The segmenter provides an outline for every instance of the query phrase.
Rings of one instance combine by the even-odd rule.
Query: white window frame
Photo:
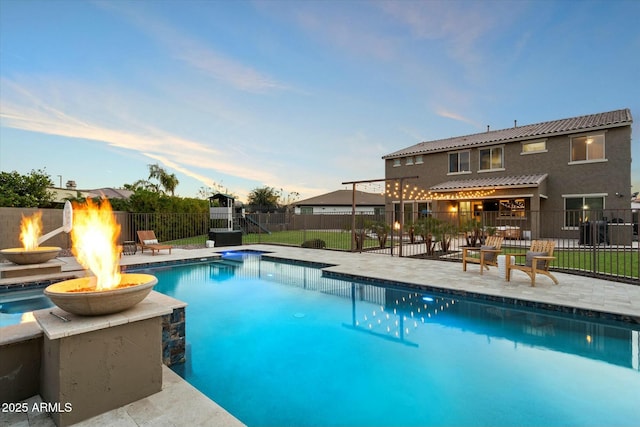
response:
[[[578,222],[597,220],[601,218],[589,218],[587,212],[591,213],[591,209],[585,203],[585,199],[594,198],[602,198],[602,211],[606,210],[606,198],[608,195],[608,193],[588,193],[586,194],[564,194],[561,196],[563,199],[563,211],[565,212],[564,217],[563,230],[575,230],[579,229],[579,226],[571,225],[567,225],[567,206],[566,208],[567,199],[582,199],[582,210],[579,215]]]
[[[504,145],[499,145],[501,146],[496,146],[480,148],[478,150],[478,172],[481,173],[488,172],[503,171],[505,170],[504,161],[505,163],[504,155],[505,149]],[[491,167],[488,169],[482,169],[482,157],[481,153],[485,150],[489,150],[491,159],[493,156],[493,149],[501,149],[501,166],[496,168]]]
[[[393,167],[400,167],[401,165],[401,160],[400,158],[396,158],[394,159],[393,160]]]
[[[522,143],[521,151],[521,155],[527,155],[543,153],[548,151],[547,148],[547,141],[548,140],[544,139],[543,140],[527,141]],[[542,144],[542,148],[538,149],[535,149],[528,151],[525,150],[525,147],[529,146],[532,147],[536,146]]]
[[[470,150],[461,150],[457,151],[453,151],[448,153],[447,160],[447,168],[448,172],[447,175],[451,175],[470,174],[471,172],[471,154]],[[468,155],[468,170],[461,170],[460,165],[460,154],[465,153]],[[458,171],[451,171],[451,155],[458,155],[457,161]]]
[[[416,156],[415,157],[415,164],[422,164],[424,163],[423,159],[423,155],[418,155]]]
[[[575,135],[570,138],[570,150],[569,154],[570,158],[569,165],[603,162],[607,162],[606,151],[606,132],[599,132],[597,133],[583,134],[579,135]],[[596,158],[589,158],[589,145],[586,141],[590,138],[595,138],[600,136],[602,139],[602,157]],[[576,160],[573,159],[573,149],[574,141],[584,138],[586,143],[586,159]]]
[[[410,166],[412,166],[414,163],[414,158],[412,156],[408,156],[405,161],[405,165]]]

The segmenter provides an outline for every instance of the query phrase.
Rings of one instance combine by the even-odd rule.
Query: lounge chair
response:
[[[155,252],[158,251],[168,249],[170,255],[173,246],[164,244],[159,244],[157,239],[153,230],[141,230],[137,232],[139,242],[138,244],[143,254],[145,249],[149,249],[152,251],[152,255],[155,255]]]
[[[488,236],[484,245],[478,248],[474,247],[462,247],[463,252],[462,256],[463,264],[463,271],[466,271],[468,262],[480,264],[480,274],[483,274],[483,270],[485,267],[488,271],[490,265],[497,267],[497,256],[502,252],[501,248],[504,238],[501,236]],[[478,252],[480,256],[475,256]]]
[[[529,251],[525,254],[514,254],[506,257],[506,280],[510,282],[512,270],[517,270],[525,272],[531,279],[531,286],[535,286],[536,274],[542,274],[547,276],[557,285],[558,281],[549,271],[549,266],[552,260],[557,259],[553,255],[555,245],[554,241],[533,240]],[[525,264],[511,264],[511,256],[520,257],[525,257]]]

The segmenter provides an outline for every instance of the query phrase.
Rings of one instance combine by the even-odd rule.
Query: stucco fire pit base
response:
[[[122,274],[121,283],[135,285],[103,291],[72,291],[89,287],[95,278],[87,277],[60,282],[49,286],[44,290],[44,294],[57,306],[69,313],[86,316],[93,316],[117,313],[132,307],[142,301],[151,291],[157,282],[157,278],[151,275],[143,274]]]
[[[0,250],[0,254],[10,261],[16,264],[23,265],[46,263],[48,261],[58,256],[61,249],[60,247],[51,247],[43,246],[33,250],[26,250],[22,248],[12,248]]]

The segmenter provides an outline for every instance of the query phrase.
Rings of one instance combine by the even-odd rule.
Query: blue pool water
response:
[[[160,280],[155,289],[187,302],[187,363],[173,368],[185,379],[249,426],[633,426],[640,418],[639,332],[624,325],[591,323],[577,318],[544,315],[539,312],[509,309],[493,304],[464,301],[438,295],[321,277],[320,269],[265,260],[257,256],[243,255],[227,261],[150,270]]]

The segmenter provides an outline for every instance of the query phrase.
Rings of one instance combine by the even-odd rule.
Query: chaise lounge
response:
[[[158,251],[167,249],[171,255],[172,246],[164,244],[159,244],[157,239],[153,230],[138,230],[137,233],[139,241],[138,245],[141,249],[141,252],[144,253],[144,249],[149,249],[152,251],[152,255],[155,255],[155,252]]]

